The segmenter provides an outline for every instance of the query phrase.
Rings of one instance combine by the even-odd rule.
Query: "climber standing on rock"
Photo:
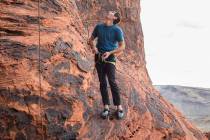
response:
[[[124,112],[121,103],[120,91],[115,79],[116,67],[116,56],[118,56],[125,48],[124,35],[122,30],[117,24],[120,22],[121,18],[120,13],[115,11],[108,11],[108,12],[104,18],[104,22],[103,23],[99,23],[96,25],[88,42],[92,49],[95,54],[95,66],[97,71],[100,84],[100,90],[104,107],[103,111],[101,113],[101,117],[105,119],[110,115],[110,111],[109,108],[110,102],[108,93],[106,76],[107,76],[111,89],[113,100],[113,102],[116,107],[116,116],[118,119],[122,119],[124,115]],[[98,38],[97,41],[96,47],[94,47],[93,42],[95,38]]]

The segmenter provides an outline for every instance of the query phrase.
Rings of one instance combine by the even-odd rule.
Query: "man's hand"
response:
[[[87,42],[88,45],[92,47],[93,47],[93,40],[91,39],[90,38]]]
[[[104,60],[110,56],[112,54],[109,52],[105,52],[102,56],[102,57]]]
[[[96,47],[94,47],[93,46],[92,51],[94,54],[98,53],[98,51]]]

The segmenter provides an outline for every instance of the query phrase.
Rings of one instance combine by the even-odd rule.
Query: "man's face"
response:
[[[117,18],[114,16],[115,12],[113,11],[108,11],[107,15],[105,17],[106,20],[113,20]]]

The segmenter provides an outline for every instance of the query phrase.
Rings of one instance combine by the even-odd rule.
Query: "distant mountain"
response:
[[[191,121],[199,128],[203,131],[205,132],[210,131],[210,89],[208,88],[187,87],[186,86],[166,85],[156,85],[155,87],[160,91],[161,95],[169,101],[175,106]]]

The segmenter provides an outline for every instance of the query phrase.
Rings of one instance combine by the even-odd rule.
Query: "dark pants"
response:
[[[116,68],[114,64],[102,62],[95,64],[97,71],[100,84],[100,90],[102,98],[103,104],[106,105],[110,105],[109,95],[108,94],[107,83],[106,76],[107,76],[109,83],[109,84],[111,88],[112,96],[114,105],[116,106],[121,104],[119,89],[115,79]]]

